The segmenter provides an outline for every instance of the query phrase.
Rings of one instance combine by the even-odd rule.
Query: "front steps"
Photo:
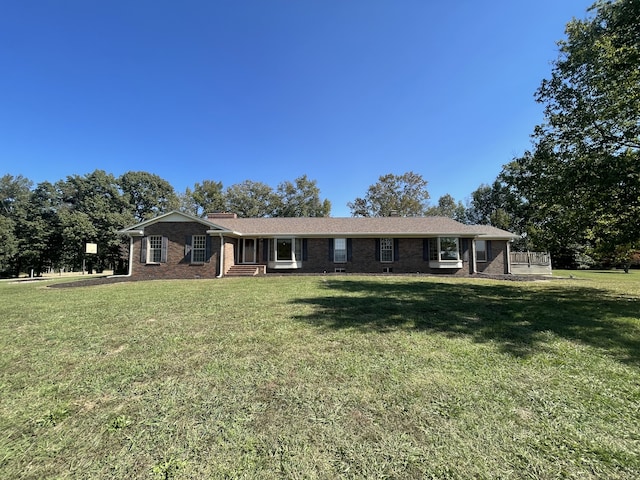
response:
[[[265,265],[257,265],[253,264],[247,265],[239,264],[241,265],[234,265],[226,272],[225,276],[239,277],[242,276],[251,276],[266,275],[266,269]]]

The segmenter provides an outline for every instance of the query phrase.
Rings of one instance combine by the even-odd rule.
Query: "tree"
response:
[[[170,211],[178,208],[179,204],[179,200],[171,184],[157,175],[146,172],[138,171],[130,171],[119,177],[117,183],[124,194],[126,200],[133,208],[135,217],[137,221],[142,221]]]
[[[0,273],[5,274],[12,273],[19,276],[21,269],[21,258],[20,251],[21,241],[24,237],[24,233],[19,228],[20,223],[24,221],[31,193],[32,182],[21,175],[15,177],[9,174],[0,177]]]
[[[94,265],[99,270],[117,263],[121,254],[121,240],[116,232],[135,221],[131,206],[120,192],[115,177],[101,170],[97,170],[83,177],[77,175],[69,176],[67,180],[58,182],[56,186],[61,193],[62,203],[59,213],[64,247],[62,257],[68,265],[77,268],[82,264],[85,242],[98,243],[98,255],[88,257],[90,270]]]
[[[585,152],[602,151],[617,153],[630,148],[636,150],[640,147],[640,68],[640,21],[640,2],[633,0],[604,1],[600,0],[589,10],[596,12],[594,17],[583,20],[574,19],[568,23],[566,29],[567,39],[559,42],[559,58],[554,62],[551,78],[543,80],[537,94],[537,100],[545,105],[546,125],[539,126],[536,133],[537,137],[551,137],[557,147],[564,150]]]
[[[22,265],[33,270],[36,275],[43,273],[46,269],[58,266],[61,259],[62,243],[59,214],[60,204],[60,196],[54,185],[48,182],[44,182],[37,185],[31,193],[24,217],[19,220],[18,227],[21,234],[19,242],[19,253]]]
[[[461,201],[456,202],[454,198],[449,194],[445,194],[438,199],[438,205],[433,207],[428,208],[426,214],[430,216],[442,216],[451,218],[464,223],[466,220],[466,210]]]
[[[222,182],[218,182],[206,180],[201,183],[196,183],[193,190],[187,187],[183,199],[183,211],[192,215],[197,216],[204,217],[207,213],[212,212],[225,210],[226,205]]]
[[[584,20],[573,20],[566,25],[567,38],[559,43],[560,53],[553,65],[550,79],[543,80],[536,94],[536,100],[545,105],[545,123],[534,128],[534,149],[505,165],[493,185],[480,187],[474,194],[467,216],[474,221],[509,229],[522,235],[527,248],[542,248],[550,250],[554,259],[569,267],[577,255],[591,255],[603,261],[627,264],[632,252],[640,247],[640,230],[637,219],[640,215],[640,71],[640,23],[640,3],[636,0],[598,1],[590,10],[593,16]]]
[[[387,174],[379,177],[379,181],[369,187],[365,196],[356,198],[353,202],[347,204],[351,211],[352,216],[374,217],[395,215],[404,216],[420,216],[425,215],[428,209],[428,203],[429,195],[426,187],[428,182],[420,175],[410,171],[401,175]]]
[[[269,217],[274,216],[279,200],[271,187],[261,182],[247,180],[239,184],[234,184],[226,189],[225,194],[227,211],[236,213],[240,217]]]
[[[590,19],[569,21],[566,30],[567,38],[559,43],[560,57],[554,62],[551,77],[541,83],[536,99],[545,105],[545,124],[536,127],[534,135],[536,146],[534,153],[522,158],[519,178],[512,179],[526,195],[538,222],[549,234],[550,243],[584,245],[587,250],[600,257],[630,258],[631,252],[640,247],[640,227],[637,221],[640,215],[640,80],[640,3],[636,0],[598,1],[591,10],[594,14]]]
[[[18,240],[15,234],[15,223],[10,217],[0,214],[0,276],[7,276],[11,273],[15,273],[16,267],[16,259],[18,251]]]
[[[316,180],[311,180],[305,175],[295,179],[295,184],[288,181],[283,182],[277,187],[278,202],[273,216],[284,217],[322,217],[329,216],[331,208],[331,204],[329,200],[320,201],[320,191],[316,184]]]

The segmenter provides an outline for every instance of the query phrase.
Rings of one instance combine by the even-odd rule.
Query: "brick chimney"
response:
[[[238,218],[236,213],[226,212],[214,212],[212,213],[208,213],[206,217],[210,220],[215,219],[234,219]]]

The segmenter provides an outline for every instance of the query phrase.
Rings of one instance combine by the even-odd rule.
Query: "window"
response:
[[[284,261],[302,261],[303,239],[285,238],[275,238],[270,242],[269,261],[275,262]]]
[[[439,267],[448,268],[455,264],[456,268],[462,266],[460,251],[460,243],[458,237],[439,237],[437,238],[430,238],[428,246],[429,250],[429,261],[433,264],[430,266],[437,268]]]
[[[334,257],[333,261],[337,263],[343,263],[347,261],[347,243],[346,238],[334,238]]]
[[[439,248],[441,262],[442,261],[455,261],[459,260],[459,253],[458,238],[452,237],[439,237],[440,250]]]
[[[192,238],[191,263],[204,263],[206,258],[206,235],[194,235]]]
[[[148,256],[147,261],[150,263],[161,263],[163,256],[162,254],[163,250],[163,241],[162,236],[158,236],[154,235],[148,237]]]
[[[281,238],[276,240],[276,260],[292,260],[293,249],[292,248],[292,239],[287,239]]]
[[[380,262],[393,262],[394,258],[394,245],[393,238],[380,238]]]
[[[484,240],[477,240],[475,241],[476,251],[476,260],[479,262],[486,262],[487,260],[487,242]]]

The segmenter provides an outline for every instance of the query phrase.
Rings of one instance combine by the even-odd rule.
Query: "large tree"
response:
[[[403,216],[421,216],[426,214],[428,207],[429,194],[427,190],[427,181],[419,174],[410,171],[401,175],[389,174],[380,176],[378,182],[369,187],[364,197],[359,197],[347,204],[351,211],[352,216],[373,217],[396,215]]]
[[[172,185],[167,181],[157,175],[142,171],[129,171],[118,178],[117,183],[121,189],[126,199],[132,206],[136,220],[142,221],[178,208],[179,201]]]
[[[185,212],[195,216],[204,217],[207,213],[225,210],[227,206],[225,200],[222,182],[218,182],[209,180],[205,180],[201,183],[195,183],[193,190],[187,187],[182,198],[182,208]]]
[[[85,258],[98,269],[114,265],[120,258],[121,240],[115,232],[135,221],[131,205],[119,190],[118,183],[113,175],[101,170],[97,170],[85,176],[74,175],[56,184],[62,196],[62,203],[59,214],[64,248],[61,256],[67,264],[77,268],[82,264],[82,259]],[[90,255],[85,257],[84,250],[85,242],[98,243],[98,254],[94,256]]]
[[[445,194],[440,197],[437,205],[428,208],[426,214],[430,216],[441,216],[448,217],[461,222],[466,222],[466,210],[461,201],[455,201],[454,197],[449,194]]]
[[[227,211],[236,213],[240,217],[269,217],[273,216],[278,205],[278,198],[276,194],[270,186],[261,182],[247,180],[241,183],[232,185],[226,189],[225,194]]]
[[[501,175],[505,185],[527,200],[528,228],[539,244],[545,243],[550,250],[560,252],[569,248],[586,252],[605,260],[619,262],[629,258],[631,252],[640,247],[640,151],[640,27],[640,0],[618,0],[614,1],[598,1],[590,10],[592,15],[585,19],[574,19],[566,25],[566,38],[559,43],[559,55],[552,67],[551,77],[542,81],[535,98],[545,106],[545,123],[536,127],[534,134],[534,149],[505,167]]]
[[[329,200],[320,200],[320,191],[315,180],[310,180],[306,174],[295,179],[294,183],[286,181],[278,185],[277,189],[278,203],[275,210],[274,215],[280,217],[320,217],[329,216],[331,208],[331,204]]]
[[[20,253],[21,240],[24,236],[19,227],[24,221],[26,217],[31,193],[32,181],[20,175],[16,176],[7,174],[0,177],[0,274],[5,275],[12,274],[19,274],[21,269],[22,257]]]

